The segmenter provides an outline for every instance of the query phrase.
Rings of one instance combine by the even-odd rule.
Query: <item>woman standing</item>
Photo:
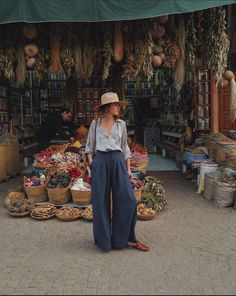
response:
[[[129,178],[131,177],[130,162],[130,150],[127,141],[127,131],[125,122],[119,118],[120,108],[128,103],[124,101],[119,101],[118,94],[109,92],[102,95],[101,100],[101,104],[95,108],[100,112],[98,119],[92,121],[90,127],[85,151],[88,155],[88,160],[91,167],[93,219],[93,231],[95,243],[104,251],[109,251],[112,249],[121,249],[125,247],[129,247],[144,251],[149,251],[149,247],[142,243],[136,240],[135,232],[136,216],[136,201]],[[112,191],[112,219],[110,213],[110,194]]]

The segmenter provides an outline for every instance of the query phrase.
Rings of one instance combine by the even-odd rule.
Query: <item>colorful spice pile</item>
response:
[[[25,186],[44,186],[47,181],[47,177],[46,179],[45,175],[40,175],[42,176],[35,175],[37,176],[33,176],[29,178],[25,178],[24,183]]]

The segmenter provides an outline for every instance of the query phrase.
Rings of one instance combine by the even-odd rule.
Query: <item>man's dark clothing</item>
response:
[[[74,136],[75,130],[75,126],[73,122],[71,121],[64,121],[61,112],[56,112],[49,114],[49,115],[40,128],[37,133],[37,141],[39,145],[40,150],[46,149],[50,145],[50,141],[56,136],[58,136],[62,139],[69,140],[70,137]],[[65,132],[68,131],[69,135]]]

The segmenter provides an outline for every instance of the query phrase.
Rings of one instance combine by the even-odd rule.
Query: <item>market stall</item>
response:
[[[5,199],[5,205],[9,214],[15,217],[24,217],[29,216],[35,219],[44,220],[55,217],[64,221],[73,221],[82,218],[92,222],[92,205],[91,186],[87,174],[89,169],[84,152],[86,136],[84,135],[73,143],[69,142],[62,145],[52,145],[47,149],[41,151],[34,155],[34,164],[35,172],[30,176],[23,176],[23,190],[20,192],[10,192]],[[162,211],[167,205],[164,189],[161,182],[154,178],[150,177],[141,178],[140,174],[146,171],[148,160],[148,154],[145,148],[141,145],[133,143],[130,143],[131,155],[131,168],[133,175],[131,179],[134,195],[138,203],[138,219],[143,220],[149,220],[154,218],[156,214]],[[85,130],[82,126],[79,130]],[[111,209],[112,207],[112,198],[111,200]]]

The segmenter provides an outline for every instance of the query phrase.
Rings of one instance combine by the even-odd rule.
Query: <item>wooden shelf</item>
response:
[[[177,138],[181,138],[183,134],[181,133],[177,133],[173,132],[163,131],[161,134],[165,136],[169,136]]]
[[[194,128],[195,131],[209,131],[211,129],[202,129]]]

